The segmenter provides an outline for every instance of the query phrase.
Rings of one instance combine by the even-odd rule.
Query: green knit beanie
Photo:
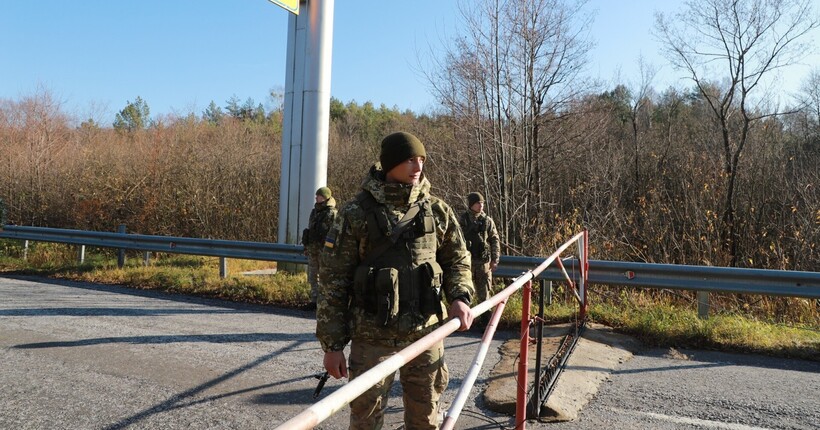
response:
[[[331,197],[331,190],[327,187],[320,187],[316,192],[316,196],[321,196],[327,200]]]
[[[420,140],[412,134],[405,132],[397,132],[389,135],[384,138],[381,143],[381,151],[379,160],[384,172],[388,172],[401,163],[413,157],[421,156],[426,158],[426,152],[424,147]]]
[[[468,206],[469,207],[471,207],[476,203],[485,201],[484,197],[479,193],[477,192],[472,192],[467,196]]]

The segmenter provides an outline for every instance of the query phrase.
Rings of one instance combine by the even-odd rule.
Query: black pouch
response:
[[[388,267],[380,269],[376,272],[375,282],[377,293],[377,322],[385,326],[392,322],[398,316],[399,310],[399,273],[397,269]]]
[[[309,244],[309,229],[304,229],[302,233],[301,242],[305,246]]]
[[[358,266],[354,275],[354,295],[357,305],[369,314],[377,314],[377,292],[374,283],[374,278],[375,272],[373,267],[367,266]]]
[[[425,315],[437,314],[441,312],[441,289],[443,282],[443,270],[437,262],[433,261],[429,261],[419,267],[420,301],[421,312]]]

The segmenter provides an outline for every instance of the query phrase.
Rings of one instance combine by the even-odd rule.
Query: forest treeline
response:
[[[377,159],[380,137],[396,130],[409,130],[426,142],[429,158],[425,171],[435,191],[458,211],[465,210],[464,196],[473,190],[487,194],[489,213],[501,221],[505,254],[530,255],[546,253],[584,227],[590,230],[592,258],[685,264],[728,265],[731,258],[721,241],[721,210],[725,192],[721,154],[709,144],[713,131],[704,100],[695,93],[680,93],[671,89],[647,104],[634,121],[639,127],[637,147],[626,88],[621,87],[576,101],[574,111],[550,121],[542,132],[551,149],[542,152],[530,179],[521,160],[512,159],[516,197],[527,195],[526,206],[513,207],[509,215],[501,218],[498,208],[505,204],[491,185],[480,180],[487,172],[488,149],[465,137],[458,120],[448,115],[425,115],[364,103],[332,101],[329,143],[328,184],[341,201],[354,196],[369,165]],[[258,241],[276,241],[280,168],[281,111],[275,110],[255,119],[226,116],[215,122],[193,116],[168,120],[141,129],[125,130],[86,123],[76,127],[47,92],[15,101],[0,101],[0,146],[6,156],[0,165],[0,197],[6,202],[8,222],[13,224],[109,231],[124,223],[134,233]],[[737,184],[736,210],[739,266],[791,270],[817,270],[820,265],[820,191],[820,125],[808,111],[797,113],[769,119],[753,129]]]
[[[580,75],[591,45],[583,39],[586,22],[579,5],[559,0],[516,2],[466,1],[464,31],[426,75],[441,106],[434,112],[419,113],[365,103],[330,100],[328,183],[339,201],[353,197],[369,165],[376,160],[381,137],[399,129],[416,134],[426,145],[429,158],[424,170],[436,194],[462,212],[466,194],[477,190],[487,197],[487,210],[499,226],[506,255],[545,254],[583,228],[590,230],[591,255],[595,259],[816,271],[820,265],[820,71],[812,74],[788,107],[772,102],[778,94],[764,88],[761,80],[795,59],[785,55],[803,50],[799,37],[819,25],[809,0],[791,0],[772,4],[749,1],[696,0],[675,17],[658,16],[657,33],[666,43],[672,64],[692,76],[688,87],[657,90],[651,85],[655,69],[641,63],[641,77],[607,88]],[[278,107],[267,109],[252,101],[229,100],[223,109],[212,102],[205,111],[184,116],[150,117],[149,102],[138,97],[117,114],[112,126],[74,119],[47,90],[13,100],[0,100],[0,198],[6,202],[8,222],[24,225],[114,231],[120,223],[135,233],[256,241],[276,241],[283,111]],[[726,42],[700,60],[697,36],[711,32]],[[716,58],[732,66],[722,70],[706,69]]]

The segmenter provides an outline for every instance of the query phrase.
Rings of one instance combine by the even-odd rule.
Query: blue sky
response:
[[[152,115],[201,113],[212,100],[223,108],[230,97],[267,104],[270,89],[284,91],[288,12],[266,0],[149,0],[135,1],[113,0],[2,0],[0,7],[0,98],[16,100],[45,89],[63,103],[64,110],[82,120],[89,117],[107,122],[130,101],[139,96],[148,103]],[[343,101],[371,102],[422,112],[436,107],[424,77],[416,70],[419,61],[425,65],[432,52],[458,34],[458,13],[456,0],[335,0],[331,95]],[[613,83],[619,73],[623,81],[638,80],[637,60],[640,55],[660,70],[654,87],[685,86],[658,53],[658,46],[650,34],[656,10],[672,13],[681,3],[670,0],[590,0],[588,10],[598,12],[590,33],[597,46],[591,53],[589,76]],[[811,67],[797,66],[782,80],[785,91],[796,91]],[[805,61],[820,65],[820,57],[815,56]]]

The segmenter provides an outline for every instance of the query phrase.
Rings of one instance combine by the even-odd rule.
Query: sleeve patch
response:
[[[335,247],[335,237],[331,236],[327,236],[325,239],[324,246],[325,248],[332,249]]]

